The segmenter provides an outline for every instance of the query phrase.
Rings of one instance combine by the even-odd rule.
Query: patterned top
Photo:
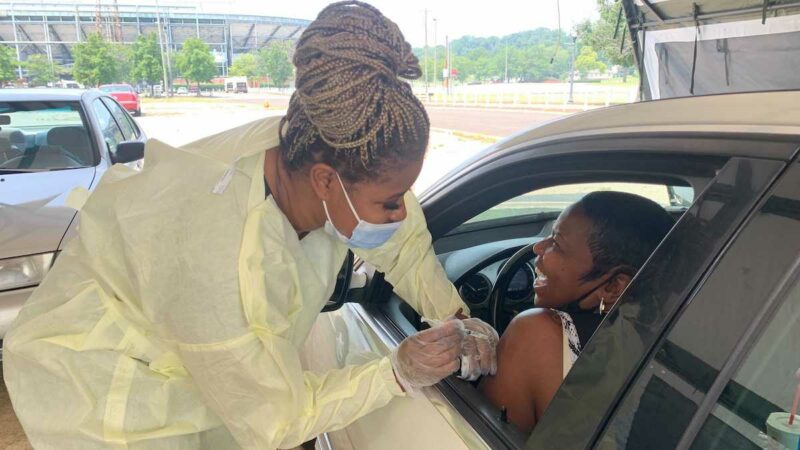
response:
[[[573,320],[569,314],[565,312],[557,310],[552,310],[558,315],[562,323],[563,349],[563,374],[562,378],[565,378],[567,374],[578,357],[581,351],[581,343],[575,326]]]

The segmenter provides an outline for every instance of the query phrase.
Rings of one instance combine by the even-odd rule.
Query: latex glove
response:
[[[484,375],[495,375],[497,370],[497,360],[496,349],[499,339],[498,333],[491,325],[477,318],[467,318],[462,321],[467,331],[467,335],[464,341],[463,354],[461,365],[460,377],[469,381],[473,381]]]
[[[435,384],[444,378],[457,371],[466,333],[464,325],[460,320],[450,320],[442,322],[431,328],[417,333],[404,339],[396,349],[391,353],[390,358],[396,378],[405,391],[413,394],[417,389]]]
[[[499,341],[499,337],[496,331],[487,323],[479,319],[465,316],[459,311],[443,320],[423,318],[422,321],[432,326],[437,326],[448,321],[458,320],[465,324],[466,333],[461,358],[461,368],[459,377],[472,382],[482,375],[495,375],[497,368],[496,347]]]

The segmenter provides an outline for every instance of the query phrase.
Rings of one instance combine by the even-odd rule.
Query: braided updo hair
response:
[[[291,98],[287,113],[280,123],[281,150],[284,161],[290,169],[299,169],[313,163],[322,162],[334,167],[342,177],[352,182],[375,178],[398,162],[420,160],[428,144],[429,120],[423,105],[414,95],[409,84],[399,78],[414,79],[421,77],[419,63],[397,25],[372,6],[358,1],[343,1],[327,6],[300,36],[295,52],[293,62],[296,67],[296,90]]]

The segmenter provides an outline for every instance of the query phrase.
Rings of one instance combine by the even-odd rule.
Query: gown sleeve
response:
[[[387,243],[375,249],[358,249],[354,251],[356,255],[375,266],[377,270],[384,273],[387,281],[393,285],[395,292],[421,315],[428,318],[441,319],[453,314],[460,308],[465,314],[469,314],[469,309],[463,301],[452,283],[448,278],[433,250],[432,239],[422,210],[414,194],[409,192],[403,197],[407,212],[407,217],[403,224]]]

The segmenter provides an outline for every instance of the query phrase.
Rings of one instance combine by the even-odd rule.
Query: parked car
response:
[[[141,106],[139,96],[133,88],[133,87],[127,84],[111,84],[107,85],[102,85],[98,88],[102,91],[107,93],[116,99],[124,108],[135,116],[141,115]]]
[[[141,168],[146,136],[133,119],[115,99],[100,90],[79,91],[72,89],[8,89],[0,92],[0,341],[5,334],[22,305],[42,279],[67,240],[74,234],[76,210],[64,205],[68,193],[78,187],[93,189],[105,171],[115,162]]]
[[[188,94],[188,90],[185,86],[181,86],[177,88],[176,93],[179,95],[186,95]]]

